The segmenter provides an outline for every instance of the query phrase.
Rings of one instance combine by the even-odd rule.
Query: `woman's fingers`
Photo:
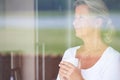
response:
[[[68,62],[62,61],[59,65],[60,67],[59,74],[67,78],[71,78],[70,77],[72,73],[75,68],[76,67],[72,64]]]
[[[59,72],[60,77],[64,80],[69,80],[70,78],[70,74],[67,72],[65,72],[60,69]]]
[[[59,75],[63,76],[62,77],[67,79],[68,80],[72,79],[73,80],[81,80],[82,78],[82,76],[78,67],[76,67],[72,64],[68,62],[63,61],[59,64],[60,68],[59,71]]]
[[[61,61],[60,65],[61,64],[68,66],[69,68],[73,68],[74,66],[74,65],[70,63],[65,61]]]
[[[60,69],[59,72],[60,75],[66,77],[70,76],[69,75],[69,73],[67,71]]]
[[[68,65],[63,63],[60,63],[59,66],[60,68],[66,71],[68,71],[72,68]]]
[[[62,68],[59,69],[60,73],[62,73],[64,76],[68,71]]]

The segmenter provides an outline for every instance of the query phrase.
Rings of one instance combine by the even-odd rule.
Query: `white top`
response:
[[[95,65],[94,65],[90,68],[86,69],[82,69],[81,72],[82,75],[85,80],[120,80],[120,53],[115,50],[111,47],[108,47],[104,52],[100,59],[97,61]],[[76,66],[78,66],[79,61],[77,60],[79,59],[75,58],[76,52],[79,47],[80,49],[80,46],[76,46],[78,47],[69,48],[71,49],[66,50],[62,59],[63,61],[67,61],[71,63]],[[56,80],[60,80],[59,75],[58,76]]]

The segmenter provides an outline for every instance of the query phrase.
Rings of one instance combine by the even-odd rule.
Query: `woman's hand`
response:
[[[64,61],[62,61],[59,65],[60,68],[59,73],[61,79],[64,80],[84,80],[81,74],[81,72],[79,68],[74,66],[74,65],[68,62]]]

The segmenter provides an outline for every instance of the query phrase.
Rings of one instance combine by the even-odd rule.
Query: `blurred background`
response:
[[[77,38],[76,39],[74,29],[72,23],[72,22],[74,18],[74,13],[73,6],[74,0],[0,0],[0,80],[55,80],[57,76],[58,70],[59,69],[58,65],[65,50],[70,47],[77,46],[81,45],[83,42]],[[118,0],[104,0],[110,12],[110,16],[113,22],[115,30],[115,34],[113,37],[113,41],[108,45],[110,45],[117,50],[120,51],[120,42],[119,44],[120,38],[120,1]]]

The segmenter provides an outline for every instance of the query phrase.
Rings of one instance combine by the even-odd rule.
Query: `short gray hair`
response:
[[[74,4],[74,7],[76,7],[83,4],[87,5],[89,9],[92,14],[96,14],[96,15],[104,17],[104,16],[108,16],[108,8],[107,10],[106,6],[102,0],[76,0]]]

